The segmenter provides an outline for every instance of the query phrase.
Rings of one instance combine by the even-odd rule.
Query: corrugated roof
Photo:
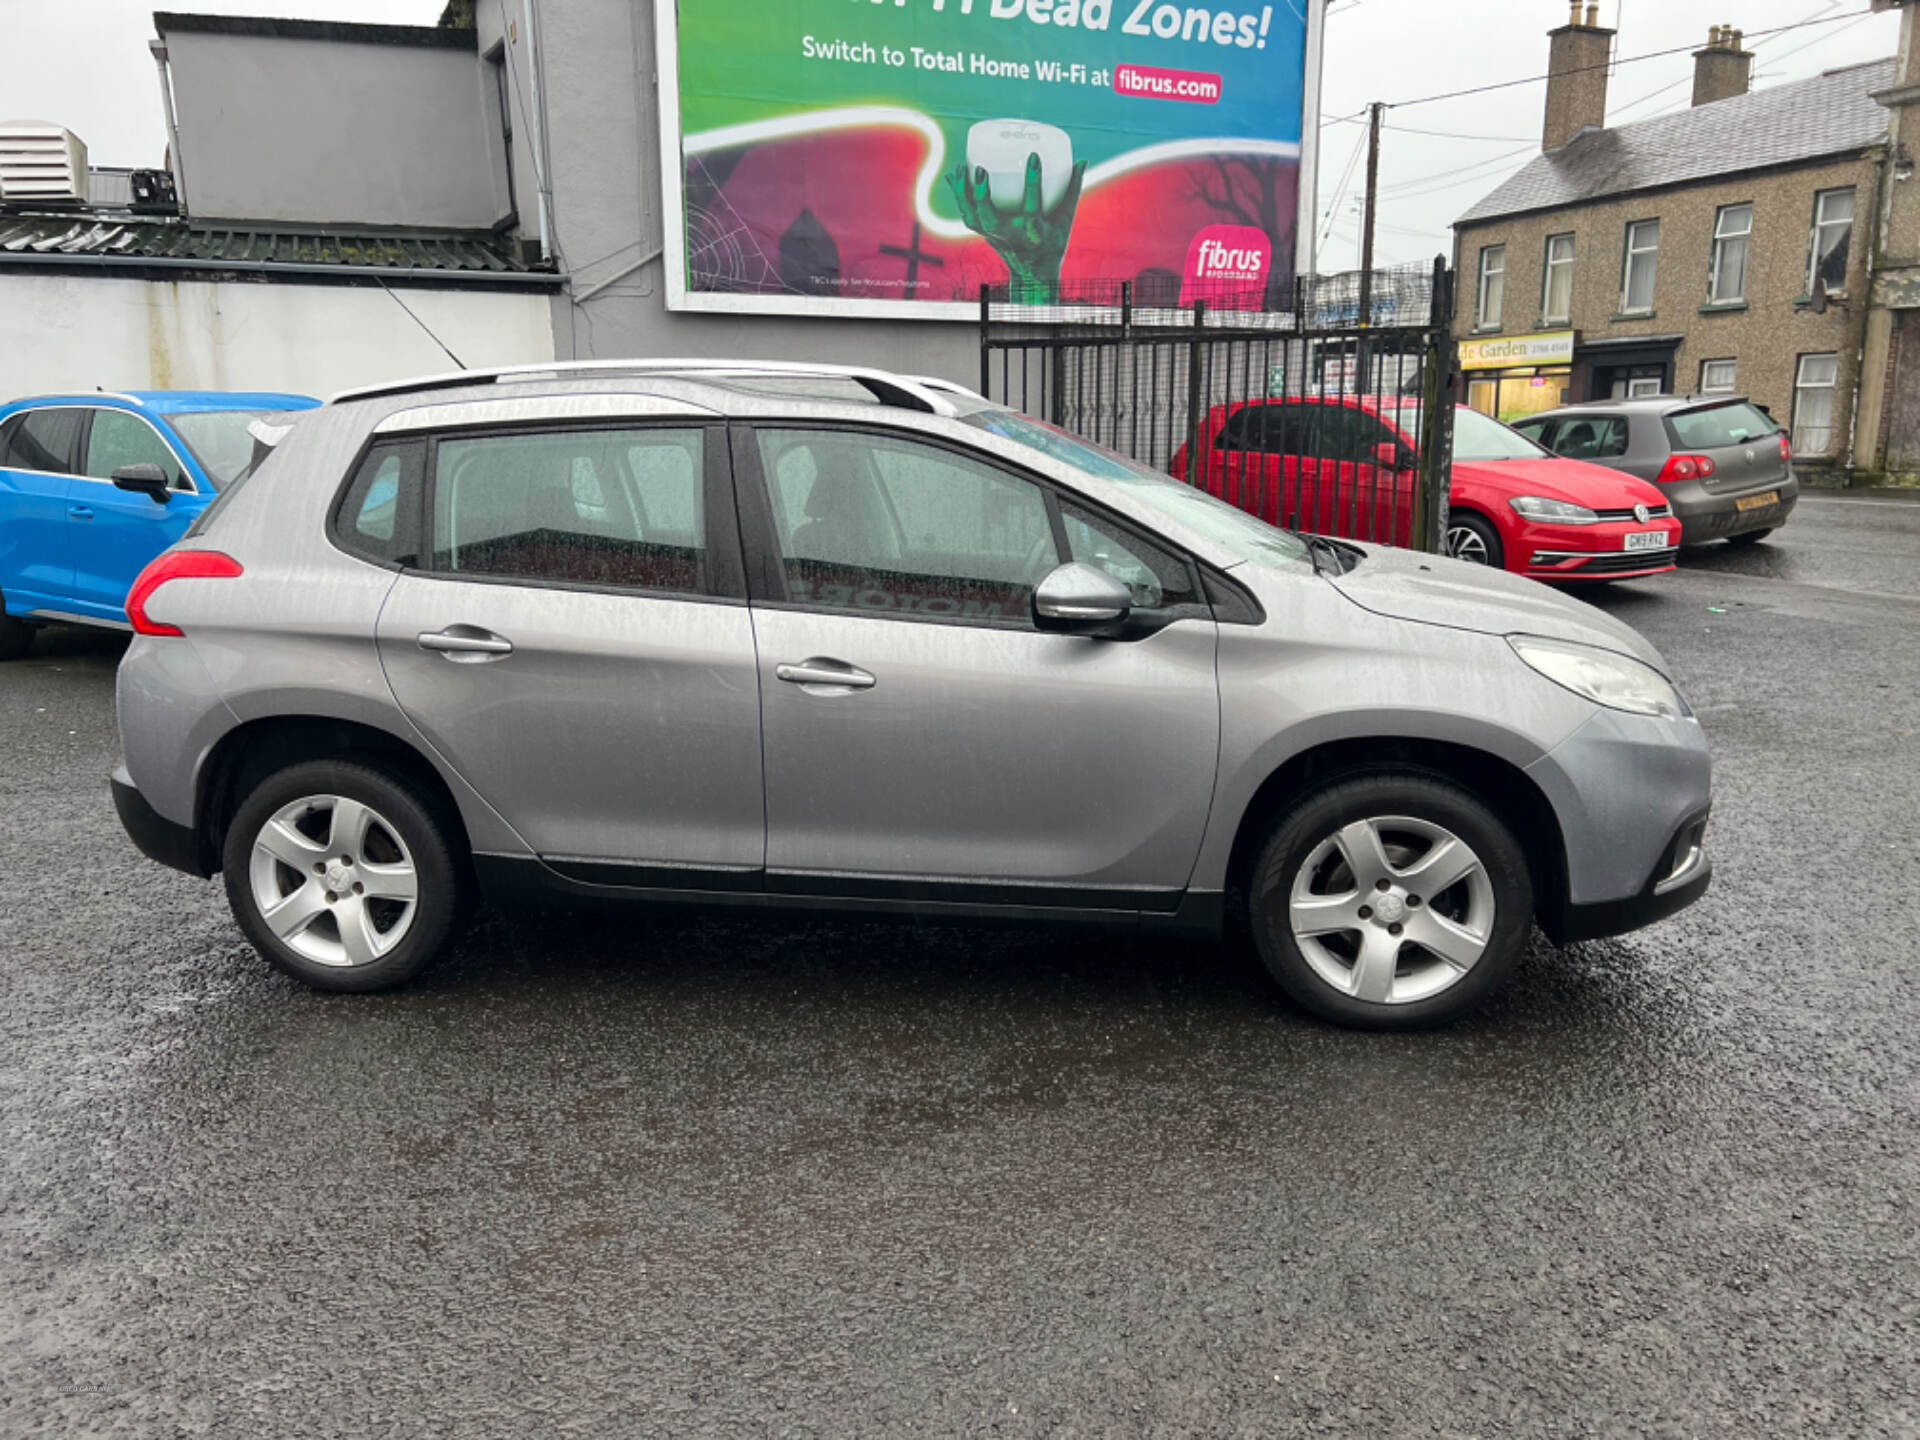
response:
[[[157,218],[45,213],[0,215],[0,266],[46,263],[137,265],[144,262],[163,268],[272,270],[276,266],[298,267],[305,274],[337,268],[343,279],[358,271],[403,272],[424,278],[523,279],[534,284],[555,279],[551,269],[523,262],[507,243],[489,234],[278,229],[256,224],[225,224]]]
[[[1456,224],[1592,201],[1600,198],[1686,183],[1856,151],[1885,138],[1888,112],[1870,98],[1873,92],[1893,85],[1895,60],[1887,58],[1622,126],[1582,133],[1557,151],[1541,154],[1462,215]]]

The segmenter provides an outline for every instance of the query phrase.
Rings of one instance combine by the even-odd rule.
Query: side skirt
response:
[[[907,882],[848,876],[813,877],[734,870],[702,871],[489,854],[475,854],[472,864],[484,895],[503,904],[560,906],[645,904],[796,915],[850,914],[905,917],[921,922],[1107,926],[1215,938],[1221,933],[1225,899],[1220,892],[1114,891],[960,882]]]

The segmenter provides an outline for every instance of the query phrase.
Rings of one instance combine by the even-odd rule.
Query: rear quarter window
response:
[[[1676,450],[1694,451],[1739,445],[1772,436],[1780,427],[1750,403],[1739,402],[1671,414],[1666,419],[1666,430]]]

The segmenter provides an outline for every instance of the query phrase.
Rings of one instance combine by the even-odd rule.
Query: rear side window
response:
[[[1779,428],[1752,404],[1739,402],[1677,413],[1667,416],[1666,424],[1675,449],[1691,451],[1738,445],[1773,435]]]
[[[58,474],[73,474],[73,450],[85,411],[77,407],[36,410],[28,412],[10,432],[6,461],[9,467]]]
[[[1561,422],[1549,448],[1562,457],[1587,460],[1598,460],[1624,455],[1627,449],[1628,427],[1623,417],[1581,417],[1565,419]]]
[[[382,564],[416,566],[420,551],[421,495],[425,464],[425,441],[408,441],[376,445],[367,453],[341,502],[335,521],[335,538],[349,552]]]
[[[146,463],[160,466],[172,488],[181,489],[185,483],[180,461],[150,424],[138,416],[120,411],[101,409],[94,411],[86,447],[85,475],[109,481],[117,470],[135,464]]]
[[[432,568],[444,572],[682,593],[705,593],[704,494],[704,435],[700,430],[663,428],[442,438],[434,450]]]

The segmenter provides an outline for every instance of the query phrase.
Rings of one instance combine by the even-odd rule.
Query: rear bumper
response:
[[[150,859],[200,878],[206,878],[213,872],[206,864],[202,846],[193,828],[166,819],[154,810],[134,784],[123,765],[113,772],[110,782],[115,807],[123,827],[137,848]]]
[[[1674,514],[1682,524],[1681,544],[1693,546],[1761,529],[1774,529],[1785,523],[1797,503],[1800,487],[1797,479],[1790,472],[1786,479],[1746,488],[1738,492],[1713,493],[1696,480],[1665,488]],[[1744,510],[1739,509],[1738,501],[1771,491],[1778,492],[1778,500],[1770,505]]]
[[[1705,808],[1684,820],[1671,838],[1654,873],[1638,893],[1628,898],[1587,904],[1564,903],[1556,914],[1540,916],[1542,927],[1558,945],[1624,934],[1662,920],[1697,901],[1709,887],[1713,867],[1703,844],[1709,813]]]

